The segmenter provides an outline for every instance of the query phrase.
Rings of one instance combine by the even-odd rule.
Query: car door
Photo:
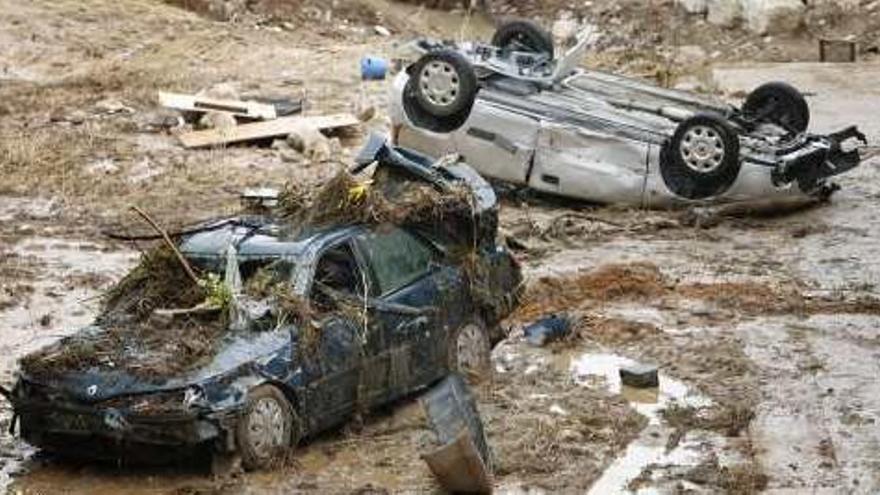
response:
[[[319,377],[307,385],[307,397],[309,412],[309,419],[314,422],[311,429],[315,431],[327,428],[343,421],[356,410],[361,371],[365,361],[362,350],[363,347],[355,323],[334,313],[320,320],[310,329],[312,334],[304,339],[301,330],[300,349],[308,355],[301,360],[306,368],[317,371]],[[314,343],[308,340],[315,339]]]
[[[453,134],[457,152],[462,156],[464,161],[477,170],[481,175],[519,185],[523,185],[527,182],[539,129],[539,123],[537,119],[519,114],[487,103],[478,99],[468,119],[462,127]]]
[[[529,185],[532,189],[579,199],[607,203],[640,203],[646,184],[648,155],[650,150],[649,144],[622,136],[611,131],[601,131],[570,124],[545,122],[541,125],[532,173],[529,178]]]
[[[308,386],[312,412],[318,419],[320,427],[327,427],[344,419],[357,409],[370,407],[371,391],[387,382],[387,358],[384,354],[385,346],[380,326],[366,322],[356,310],[364,296],[363,272],[350,243],[344,242],[325,249],[317,258],[309,296],[311,305],[320,315],[317,326],[300,329],[299,352],[303,353],[304,361],[319,370],[320,377]]]
[[[443,304],[435,275],[443,268],[438,264],[439,254],[431,245],[412,233],[396,227],[385,225],[366,232],[357,238],[356,245],[364,260],[373,282],[371,293],[370,314],[382,328],[390,361],[389,378],[389,399],[431,382],[438,374],[444,363],[437,348],[433,345],[442,329],[438,310]]]

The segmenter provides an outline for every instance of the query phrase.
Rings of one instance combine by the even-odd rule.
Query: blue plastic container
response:
[[[362,80],[381,80],[385,79],[388,68],[388,63],[384,58],[369,56],[361,58],[361,70]]]

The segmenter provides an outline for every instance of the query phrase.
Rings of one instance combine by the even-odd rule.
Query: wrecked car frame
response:
[[[590,35],[580,34],[569,51],[555,59],[551,36],[529,21],[514,21],[499,28],[491,45],[420,40],[413,45],[421,56],[397,76],[391,90],[391,115],[397,144],[437,156],[457,151],[484,176],[516,187],[600,203],[618,203],[654,207],[714,201],[738,201],[783,197],[825,197],[836,188],[829,179],[860,165],[859,144],[867,141],[855,126],[823,136],[809,133],[809,107],[797,89],[778,81],[755,88],[741,108],[698,94],[662,88],[633,78],[577,67]]]
[[[188,230],[179,243],[179,251],[201,272],[222,274],[233,262],[245,282],[265,272],[284,287],[289,297],[324,309],[302,318],[279,317],[279,300],[241,297],[248,324],[221,334],[216,353],[203,363],[169,377],[145,374],[137,368],[148,353],[142,351],[135,365],[122,366],[123,356],[104,356],[82,369],[60,370],[36,365],[68,347],[100,336],[107,331],[101,320],[24,360],[18,382],[8,396],[13,405],[23,439],[47,451],[83,457],[148,462],[202,453],[240,456],[246,469],[269,467],[303,439],[344,422],[350,416],[392,401],[443,378],[452,370],[468,374],[484,373],[490,348],[504,336],[497,322],[515,306],[520,278],[518,265],[503,248],[494,245],[495,231],[485,232],[469,246],[477,256],[486,284],[498,288],[501,302],[490,308],[475,293],[470,257],[460,257],[447,232],[427,225],[355,224],[300,230],[273,216],[242,216],[209,223]],[[372,162],[418,181],[418,174],[433,178],[438,188],[451,183],[464,184],[474,195],[475,210],[487,225],[497,225],[497,206],[490,186],[463,164],[452,161],[436,164],[425,158],[372,140],[359,159],[359,169]],[[135,339],[125,344],[124,352],[137,351],[143,343]],[[176,328],[177,318],[161,323],[152,319],[146,324]],[[184,312],[182,319],[199,318]]]

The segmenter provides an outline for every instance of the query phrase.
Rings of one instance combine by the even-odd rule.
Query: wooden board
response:
[[[159,103],[165,107],[179,110],[204,112],[213,111],[227,113],[237,116],[265,120],[275,119],[277,115],[274,105],[248,101],[231,100],[207,98],[193,95],[163,92],[159,91]]]
[[[179,136],[181,143],[187,148],[195,148],[233,143],[288,135],[296,131],[303,125],[313,127],[319,130],[353,126],[360,122],[353,114],[332,114],[321,116],[297,116],[285,117],[263,122],[257,122],[239,125],[228,129],[211,129],[186,133]]]

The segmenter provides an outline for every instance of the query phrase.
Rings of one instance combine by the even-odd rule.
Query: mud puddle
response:
[[[758,446],[759,460],[763,465],[782,467],[771,472],[769,488],[796,492],[818,488],[849,493],[875,493],[880,483],[876,469],[876,454],[880,448],[880,432],[877,427],[880,420],[880,385],[876,379],[878,350],[877,317],[835,314],[814,316],[806,319],[770,318],[740,324],[736,330],[750,336],[745,352],[764,370],[761,389],[766,400],[758,407],[752,429]]]
[[[570,368],[577,384],[590,387],[604,387],[612,393],[622,395],[637,412],[648,419],[648,425],[626,449],[605,471],[589,490],[590,494],[622,493],[627,491],[631,483],[650,465],[657,464],[682,466],[696,465],[704,456],[694,448],[699,445],[684,443],[669,451],[667,447],[667,441],[673,430],[663,422],[659,412],[673,404],[683,407],[701,408],[712,406],[711,400],[691,390],[685,383],[661,373],[658,388],[636,388],[622,384],[619,374],[619,368],[636,364],[634,360],[614,354],[587,353],[571,358]],[[640,489],[638,493],[653,493]]]
[[[134,261],[137,255],[128,251],[109,251],[103,246],[95,243],[36,237],[26,239],[12,246],[11,250],[15,255],[28,258],[30,264],[36,267],[34,278],[26,282],[34,289],[14,306],[0,313],[0,383],[7,387],[12,385],[18,358],[76,330],[90,321],[97,307],[100,291],[123,274]],[[12,482],[10,476],[26,468],[26,460],[34,454],[35,450],[15,437],[3,434],[0,446],[0,492]],[[0,402],[0,429],[6,432],[11,418],[11,411],[6,400]]]
[[[110,251],[98,244],[47,238],[28,238],[14,245],[13,252],[19,255],[33,258],[38,268],[36,277],[30,282],[34,290],[26,301],[0,314],[0,326],[5,334],[0,342],[0,379],[8,383],[17,358],[70,333],[91,321],[98,306],[100,291],[122,276],[135,261],[137,255],[128,251]]]

